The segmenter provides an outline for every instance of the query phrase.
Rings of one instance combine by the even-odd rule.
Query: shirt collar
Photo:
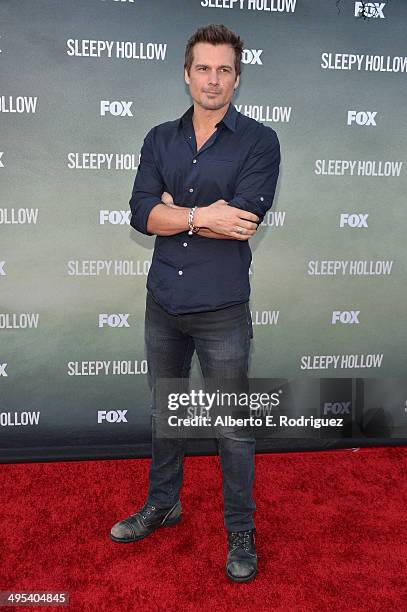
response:
[[[223,124],[229,129],[234,132],[236,129],[236,122],[238,113],[235,106],[231,103],[230,103],[227,111],[224,116],[221,120],[216,126]],[[192,105],[184,114],[180,119],[179,124],[183,126],[190,125],[192,124],[192,120],[194,105]]]

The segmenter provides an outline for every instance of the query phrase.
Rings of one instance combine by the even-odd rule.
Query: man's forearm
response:
[[[214,232],[208,228],[201,228],[198,233],[201,236],[208,237],[206,238],[221,239],[226,239],[233,240],[234,238],[230,236],[227,236],[227,235]],[[166,204],[168,207],[176,209],[183,208],[187,208],[185,209],[189,210],[188,207],[183,207],[180,205],[170,204]]]
[[[196,208],[193,222],[195,226],[200,228],[200,235],[213,239],[229,239],[248,240],[257,230],[258,217],[252,213],[234,207],[230,207],[226,201],[221,199],[208,205],[204,205]],[[153,207],[148,217],[147,224],[147,231],[152,234],[168,236],[184,232],[189,229],[189,207],[174,204],[171,194],[164,192],[161,196],[161,202]]]
[[[222,234],[217,233],[210,230],[206,228],[201,228],[199,232],[198,231],[198,235],[203,236],[209,238],[219,239],[234,240],[234,238],[233,237]]]
[[[188,216],[189,208],[180,205],[159,203],[152,210],[148,218],[147,229],[150,233],[165,236],[174,235],[185,231],[189,229],[188,220]],[[218,239],[233,239],[232,237],[214,232],[207,228],[200,228],[199,235],[209,238]]]
[[[188,213],[189,209],[185,207],[173,206],[169,206],[163,203],[158,203],[151,211],[148,217],[147,226],[148,231],[153,234],[165,236],[174,235],[185,231],[189,229],[188,222]]]

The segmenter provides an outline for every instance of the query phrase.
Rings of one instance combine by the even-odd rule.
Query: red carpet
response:
[[[65,591],[70,593],[69,611],[195,611],[270,610],[282,612],[313,611],[406,611],[407,541],[407,447],[384,447],[371,449],[257,455],[255,493],[259,574],[252,583],[232,584],[225,578],[226,534],[223,527],[219,457],[186,457],[182,498],[184,517],[179,525],[158,531],[136,544],[115,544],[107,537],[111,525],[136,510],[145,500],[149,460],[121,460],[0,465],[2,495],[1,568],[0,590]],[[64,610],[60,607],[24,607],[19,610]]]

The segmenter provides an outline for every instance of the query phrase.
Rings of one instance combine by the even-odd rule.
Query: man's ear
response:
[[[238,87],[240,82],[240,75],[238,75],[236,79],[236,81],[234,87],[235,91]]]
[[[190,81],[189,76],[185,67],[184,72],[184,77],[186,84],[188,84],[189,86]]]

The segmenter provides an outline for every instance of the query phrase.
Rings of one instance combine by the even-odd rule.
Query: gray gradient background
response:
[[[298,0],[295,13],[201,8],[199,0],[137,0],[133,4],[110,0],[28,1],[0,0],[0,95],[38,96],[36,114],[1,114],[1,147],[6,165],[1,170],[1,207],[40,207],[38,225],[0,225],[0,260],[7,260],[7,276],[0,278],[0,312],[40,312],[38,330],[0,330],[0,362],[8,362],[9,378],[0,378],[0,411],[41,410],[40,428],[0,428],[1,446],[20,446],[33,435],[39,444],[52,444],[62,435],[71,445],[78,442],[115,444],[124,441],[145,441],[149,434],[149,402],[146,376],[68,377],[67,361],[144,359],[143,325],[146,276],[83,278],[67,276],[68,259],[113,259],[151,260],[154,238],[140,235],[126,225],[99,225],[99,209],[127,209],[135,171],[68,170],[68,152],[124,152],[138,155],[146,132],[154,125],[180,116],[191,103],[183,78],[185,41],[196,28],[207,23],[223,23],[240,34],[247,48],[263,49],[262,66],[246,64],[234,103],[292,107],[290,123],[270,123],[280,138],[282,161],[273,210],[287,211],[282,228],[262,228],[253,240],[251,310],[281,310],[277,326],[255,326],[250,372],[252,377],[294,378],[301,376],[406,378],[406,291],[405,220],[406,167],[399,178],[323,177],[314,175],[314,159],[406,160],[406,73],[321,70],[321,52],[403,56],[406,52],[407,3],[394,0],[386,3],[386,19],[354,19],[354,2],[343,0],[339,15],[334,0]],[[69,57],[66,42],[69,38],[82,39],[167,42],[166,61],[148,61]],[[308,259],[394,259],[393,275],[377,277],[311,277],[307,275]],[[381,370],[300,371],[302,354],[385,353]],[[132,117],[99,116],[100,100],[133,100]],[[369,212],[368,230],[338,229],[339,212]],[[98,328],[98,313],[130,312],[131,329]],[[377,127],[346,126],[347,109],[377,110]],[[330,325],[332,310],[361,310],[361,323],[357,326]],[[128,425],[97,424],[97,410],[127,409]],[[397,402],[393,412],[396,423],[405,418]]]

